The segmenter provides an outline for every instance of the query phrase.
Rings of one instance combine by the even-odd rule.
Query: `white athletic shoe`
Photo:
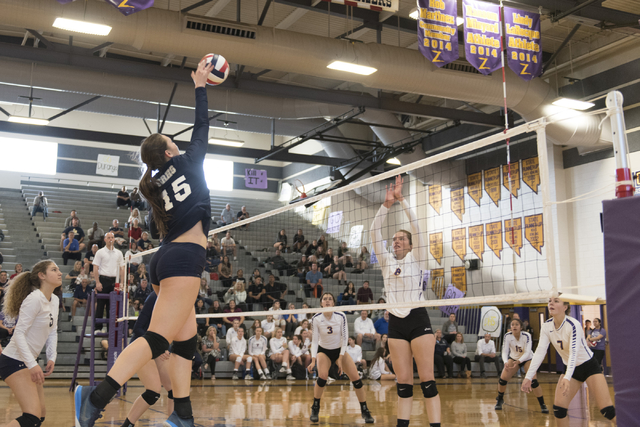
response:
[[[296,380],[296,379],[292,374],[288,374],[286,378],[286,380]]]
[[[267,379],[264,373],[260,374],[260,380],[265,380]]]
[[[288,369],[284,366],[282,366],[279,371],[279,373],[285,373],[287,370]]]
[[[238,380],[239,378],[237,371],[236,373],[235,371],[232,377],[232,380]]]
[[[250,374],[249,374],[245,376],[245,380],[249,380],[250,381],[254,379],[252,375]]]

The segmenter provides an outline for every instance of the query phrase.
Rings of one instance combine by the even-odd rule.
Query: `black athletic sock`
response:
[[[312,406],[317,407],[321,406],[320,405],[320,399],[314,398],[314,401]]]
[[[504,392],[499,392],[498,395],[498,399],[500,400],[504,400]]]
[[[409,425],[410,420],[398,419],[397,420],[397,427],[408,427]]]
[[[545,404],[544,400],[544,396],[539,397],[537,398],[540,405],[544,405]]]
[[[90,395],[90,399],[91,403],[99,409],[104,409],[108,404],[115,396],[118,391],[122,386],[113,379],[107,375],[104,381],[102,381]]]
[[[441,427],[441,423],[430,423],[430,427]]]
[[[174,410],[179,417],[183,419],[189,419],[193,418],[192,408],[190,398],[189,396],[181,398],[174,398]]]
[[[122,427],[134,427],[134,424],[127,418],[123,424]]]
[[[363,411],[368,409],[366,401],[364,402],[360,402],[361,411]]]
[[[45,419],[45,417],[40,417],[40,422],[43,423]]]

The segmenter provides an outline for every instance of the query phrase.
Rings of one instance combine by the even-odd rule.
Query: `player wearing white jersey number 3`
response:
[[[374,250],[382,269],[386,294],[390,303],[423,301],[425,289],[422,282],[422,268],[426,268],[427,248],[419,229],[417,216],[402,195],[403,179],[397,175],[395,185],[391,184],[386,188],[385,201],[378,211],[371,227],[371,238]],[[413,398],[413,359],[417,366],[429,421],[431,427],[440,427],[441,415],[441,406],[434,376],[434,361],[435,339],[428,314],[425,308],[414,309],[390,309],[388,342],[394,369],[397,376],[397,390],[398,396],[397,427],[408,427],[410,418]],[[404,230],[397,231],[393,236],[393,254],[384,251],[381,229],[388,212],[395,202],[399,202],[409,220],[411,232]],[[414,242],[418,243],[414,251]]]
[[[529,393],[532,389],[532,379],[545,358],[550,342],[561,356],[566,367],[565,373],[561,375],[556,388],[553,407],[557,427],[570,426],[567,411],[569,404],[585,381],[590,391],[594,396],[603,416],[610,420],[615,420],[615,410],[608,390],[608,386],[599,364],[588,347],[583,333],[581,324],[575,319],[567,315],[570,304],[559,297],[549,298],[548,307],[551,318],[542,324],[538,346],[521,387],[522,391]]]
[[[315,423],[319,422],[320,401],[328,378],[329,370],[332,364],[336,362],[340,375],[343,371],[352,382],[361,408],[361,414],[366,424],[374,422],[366,403],[366,393],[354,362],[346,351],[348,339],[348,326],[346,316],[343,312],[329,312],[316,314],[312,319],[312,326],[313,330],[311,354],[312,359],[307,371],[311,372],[317,363],[318,377],[314,389],[314,402],[312,406],[310,420]],[[321,298],[321,307],[335,307],[335,297],[330,293],[324,293]]]

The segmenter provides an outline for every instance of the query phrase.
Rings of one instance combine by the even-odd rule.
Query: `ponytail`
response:
[[[51,260],[42,260],[35,264],[30,272],[23,272],[16,276],[10,283],[6,291],[5,303],[3,311],[8,316],[14,318],[19,315],[20,308],[23,302],[31,292],[40,288],[40,282],[39,273],[46,274],[47,268],[54,262]]]
[[[167,144],[164,138],[161,134],[155,133],[143,140],[140,152],[140,159],[146,166],[146,170],[139,183],[139,190],[151,206],[151,217],[156,229],[160,235],[167,235],[167,223],[169,219],[169,215],[165,210],[163,201],[161,197],[161,187],[159,181],[152,176],[152,172],[162,167],[166,163],[164,152],[167,148]]]

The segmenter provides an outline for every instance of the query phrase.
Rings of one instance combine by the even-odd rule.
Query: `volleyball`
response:
[[[214,86],[218,85],[222,83],[227,79],[229,72],[229,65],[227,61],[223,56],[216,54],[211,53],[204,56],[203,59],[207,61],[207,65],[214,64],[214,68],[207,78],[207,84]]]

